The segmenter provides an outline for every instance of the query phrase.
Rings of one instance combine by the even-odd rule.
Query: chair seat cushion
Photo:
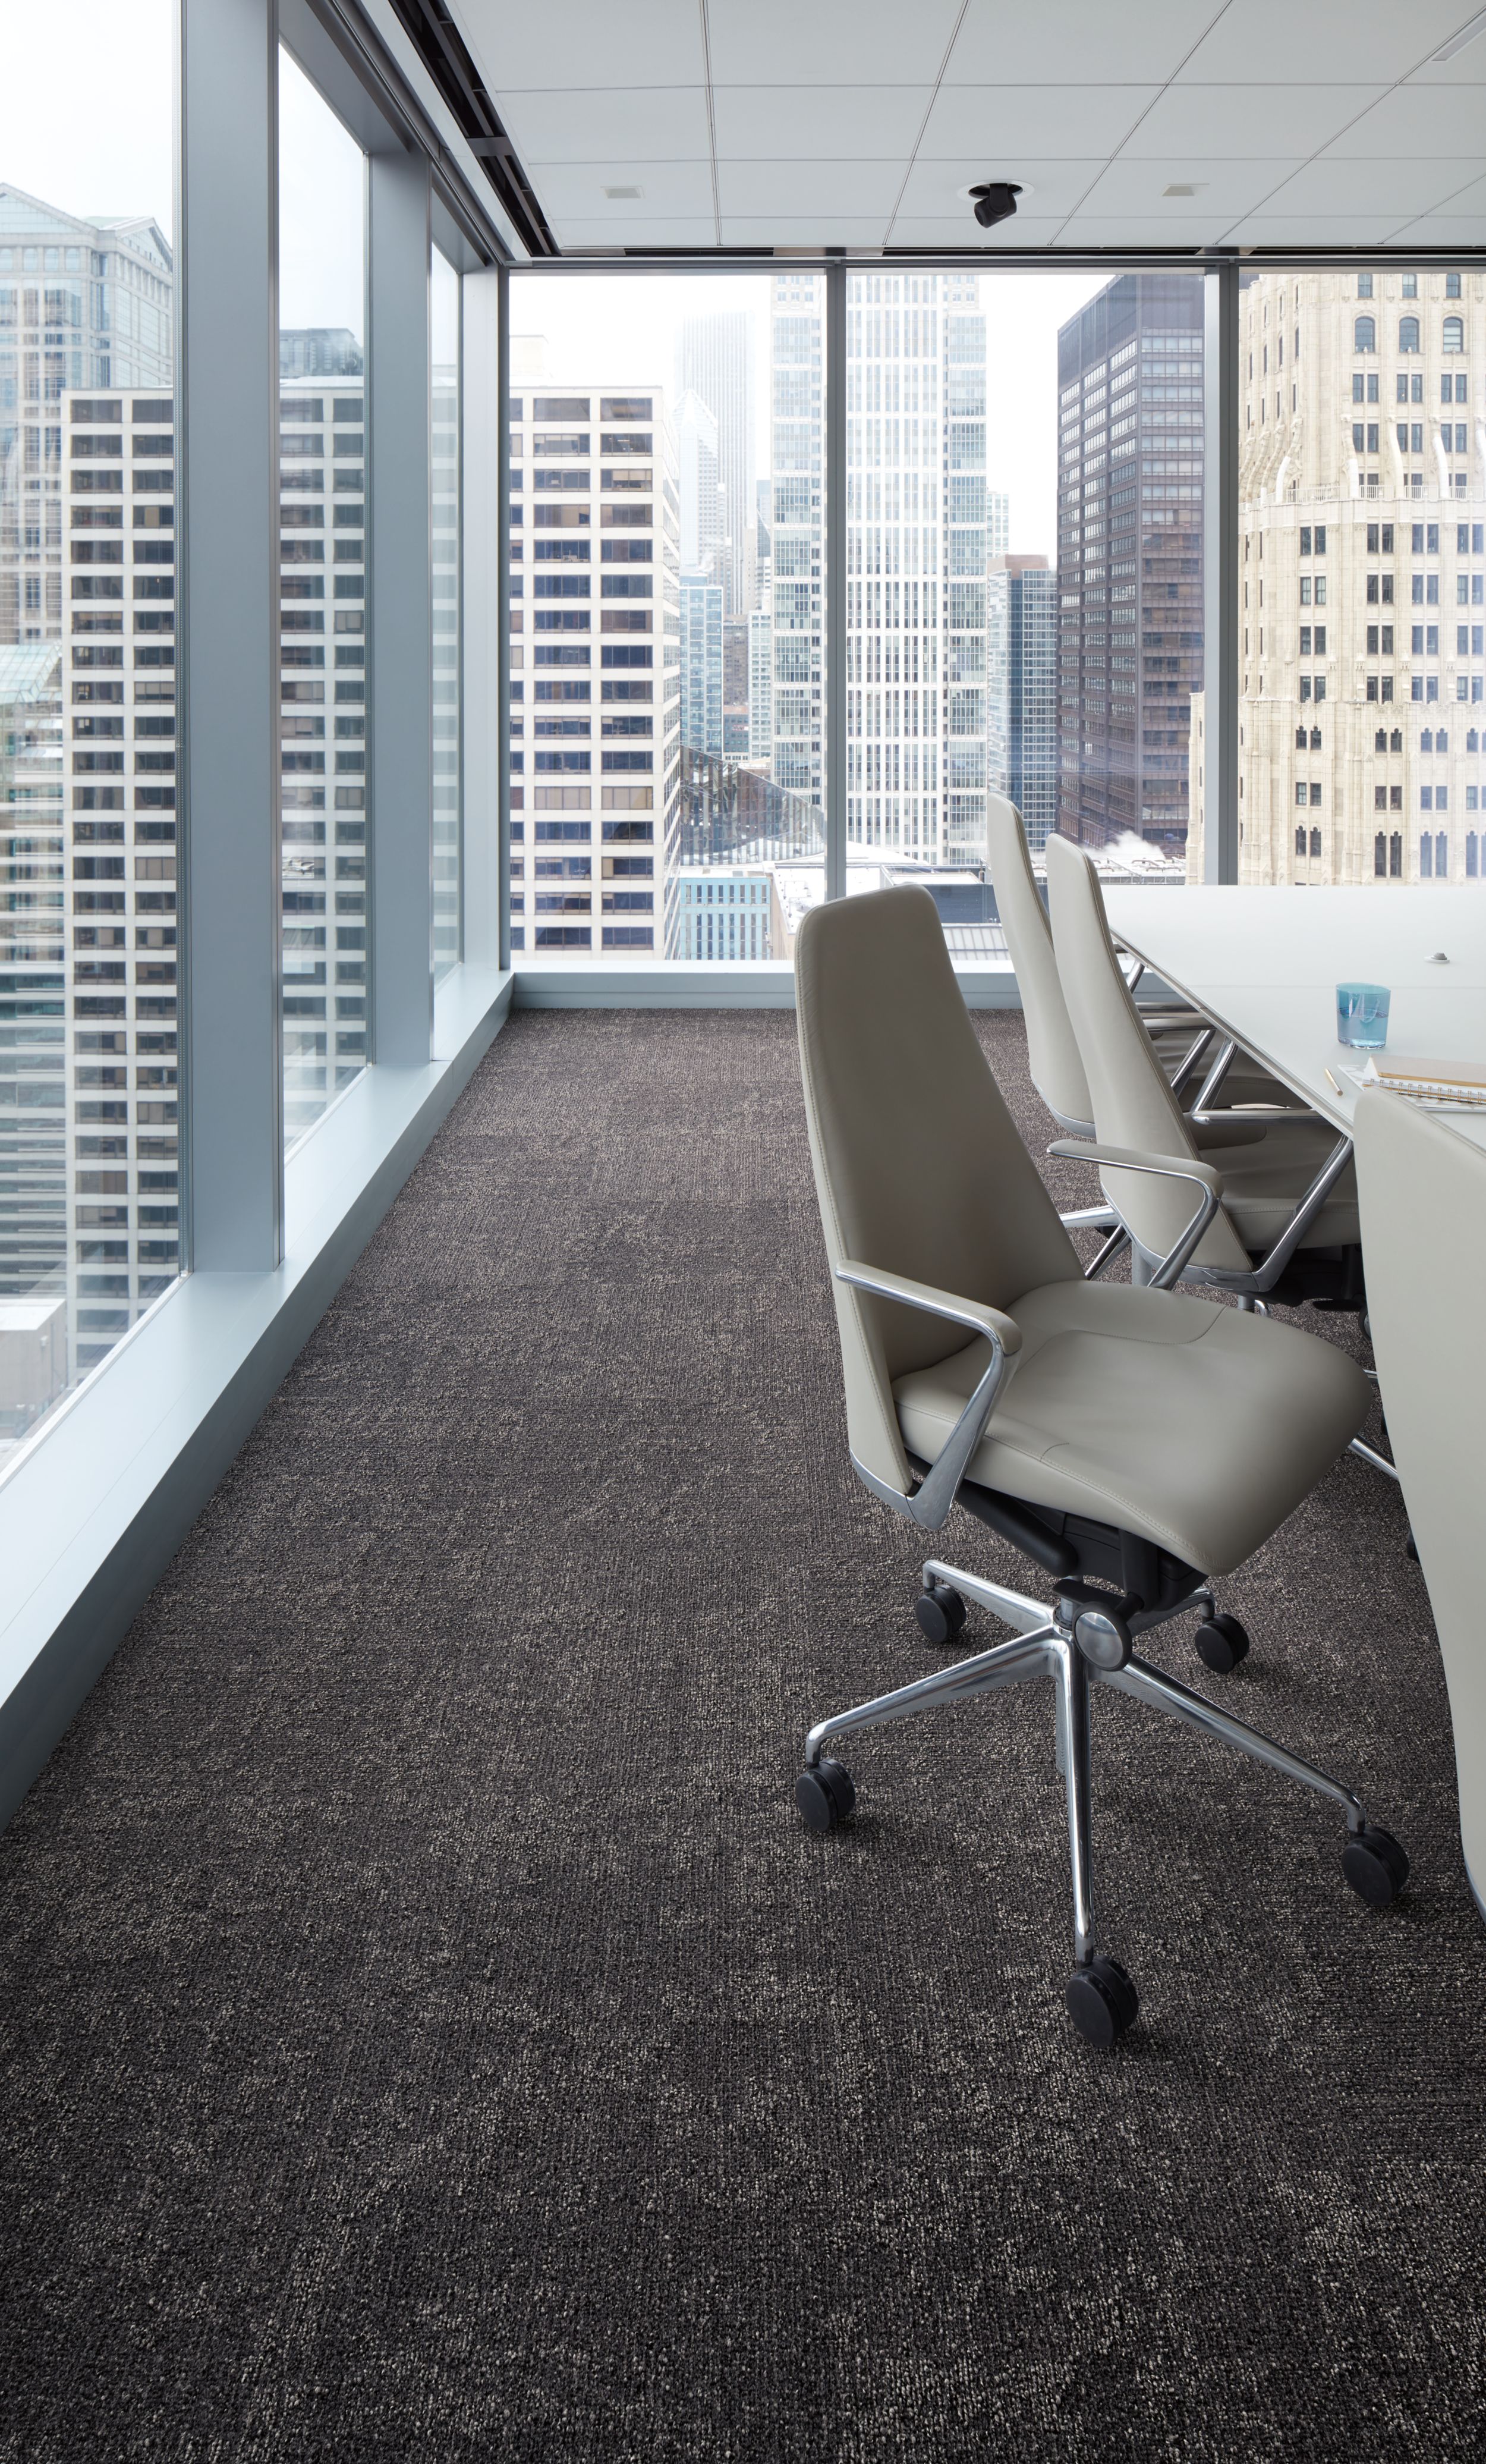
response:
[[[1207,1573],[1231,1572],[1267,1539],[1357,1433],[1367,1412],[1371,1389],[1355,1363],[1331,1343],[1207,1297],[1078,1280],[1032,1289],[1009,1307],[1024,1336],[1016,1369],[968,1471],[971,1480],[1034,1506],[1079,1513],[1151,1539]],[[892,1387],[904,1440],[911,1454],[934,1461],[989,1359],[989,1345],[979,1337],[939,1363],[903,1375]]]
[[[1285,1229],[1302,1194],[1337,1146],[1338,1133],[1327,1124],[1301,1114],[1276,1120],[1272,1115],[1253,1147],[1227,1148],[1213,1156],[1224,1181],[1224,1207],[1245,1247],[1253,1254],[1264,1254]],[[1355,1170],[1350,1162],[1300,1243],[1305,1248],[1351,1245],[1361,1242]]]

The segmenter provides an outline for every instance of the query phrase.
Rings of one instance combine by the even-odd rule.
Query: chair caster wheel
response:
[[[1065,1998],[1068,2013],[1079,2034],[1090,2044],[1101,2050],[1110,2049],[1135,2020],[1139,2006],[1136,1987],[1121,1964],[1107,1955],[1097,1954],[1091,1961],[1076,1969],[1067,1986]]]
[[[1198,1625],[1194,1638],[1195,1647],[1205,1665],[1219,1675],[1231,1673],[1249,1653],[1250,1639],[1241,1622],[1228,1613],[1217,1613]]]
[[[1410,1859],[1401,1844],[1387,1831],[1369,1824],[1350,1837],[1343,1854],[1343,1874],[1349,1886],[1369,1905],[1381,1907],[1391,1903],[1401,1892],[1410,1873]]]
[[[942,1581],[936,1581],[931,1588],[921,1591],[915,1602],[914,1613],[918,1625],[929,1641],[942,1647],[953,1642],[965,1625],[968,1613],[966,1601],[952,1587]]]
[[[796,1805],[808,1828],[825,1834],[846,1819],[855,1805],[855,1790],[849,1774],[841,1764],[823,1756],[819,1762],[802,1771],[796,1784]]]

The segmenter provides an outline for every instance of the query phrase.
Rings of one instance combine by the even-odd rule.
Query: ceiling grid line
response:
[[[1232,0],[1223,0],[1214,15],[1169,73],[1159,92],[1137,117],[1118,145],[1100,167],[1095,178],[1064,217],[1051,244],[1056,249],[1069,223],[1075,219],[1114,161],[1119,160],[1142,124],[1173,86],[1182,70],[1210,37],[1228,11]]]
[[[715,245],[722,249],[719,175],[718,171],[714,97],[712,79],[708,0],[698,0],[709,139]]]
[[[970,0],[963,0],[949,37],[935,80],[905,168],[904,177],[885,228],[882,243],[885,248],[889,244],[923,141],[970,6]]]
[[[1221,246],[1227,243],[1229,233],[1260,212],[1265,205],[1281,194],[1285,187],[1302,171],[1319,162],[1345,136],[1379,107],[1380,102],[1404,90],[1410,80],[1433,59],[1441,47],[1438,43],[1388,86],[1384,96],[1375,98],[1357,112],[1351,120],[1330,135],[1322,145],[1317,147],[1245,213],[1235,217],[1215,244]],[[1421,216],[1408,216],[1380,245],[1388,245]],[[1475,183],[1471,180],[1450,194],[1459,194]],[[1429,211],[1438,210],[1438,207],[1431,207]],[[1447,196],[1440,204],[1450,202]]]

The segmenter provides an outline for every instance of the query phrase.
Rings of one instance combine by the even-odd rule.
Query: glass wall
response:
[[[432,923],[435,980],[443,978],[461,956],[462,780],[461,704],[462,645],[461,561],[462,388],[460,276],[437,247],[432,251],[430,305],[431,563],[433,606]]]
[[[787,954],[796,913],[823,891],[822,785],[823,301],[819,277],[803,275],[779,297],[765,277],[514,277],[512,295],[512,942],[516,960],[651,965],[665,958],[759,960]],[[780,393],[775,357],[782,319],[790,375]],[[788,581],[776,581],[776,531]]]
[[[367,1057],[366,555],[364,348],[366,160],[354,139],[286,52],[279,68],[279,282],[283,1115],[286,1145],[295,1143],[363,1067]]]
[[[9,114],[0,179],[0,1466],[174,1279],[180,1267],[175,785],[173,14],[167,0],[145,0],[117,15],[60,0],[45,11],[7,10],[0,24],[0,78],[25,107]]]
[[[1246,278],[1240,296],[1239,880],[1252,883],[1419,885],[1486,882],[1486,492],[1479,422],[1486,373],[1486,276],[1477,267],[1410,271],[1394,265],[1369,270],[1264,272]]]

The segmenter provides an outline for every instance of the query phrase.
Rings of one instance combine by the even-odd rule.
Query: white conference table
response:
[[[1338,1129],[1350,1133],[1357,1090],[1344,1071],[1362,1067],[1366,1057],[1337,1043],[1334,988],[1343,980],[1386,984],[1392,994],[1387,1050],[1390,1057],[1486,1062],[1486,888],[1113,888],[1105,895],[1112,933],[1184,1000],[1240,1044]],[[1443,1114],[1453,1129],[1486,1149],[1486,1112],[1461,1110]]]

